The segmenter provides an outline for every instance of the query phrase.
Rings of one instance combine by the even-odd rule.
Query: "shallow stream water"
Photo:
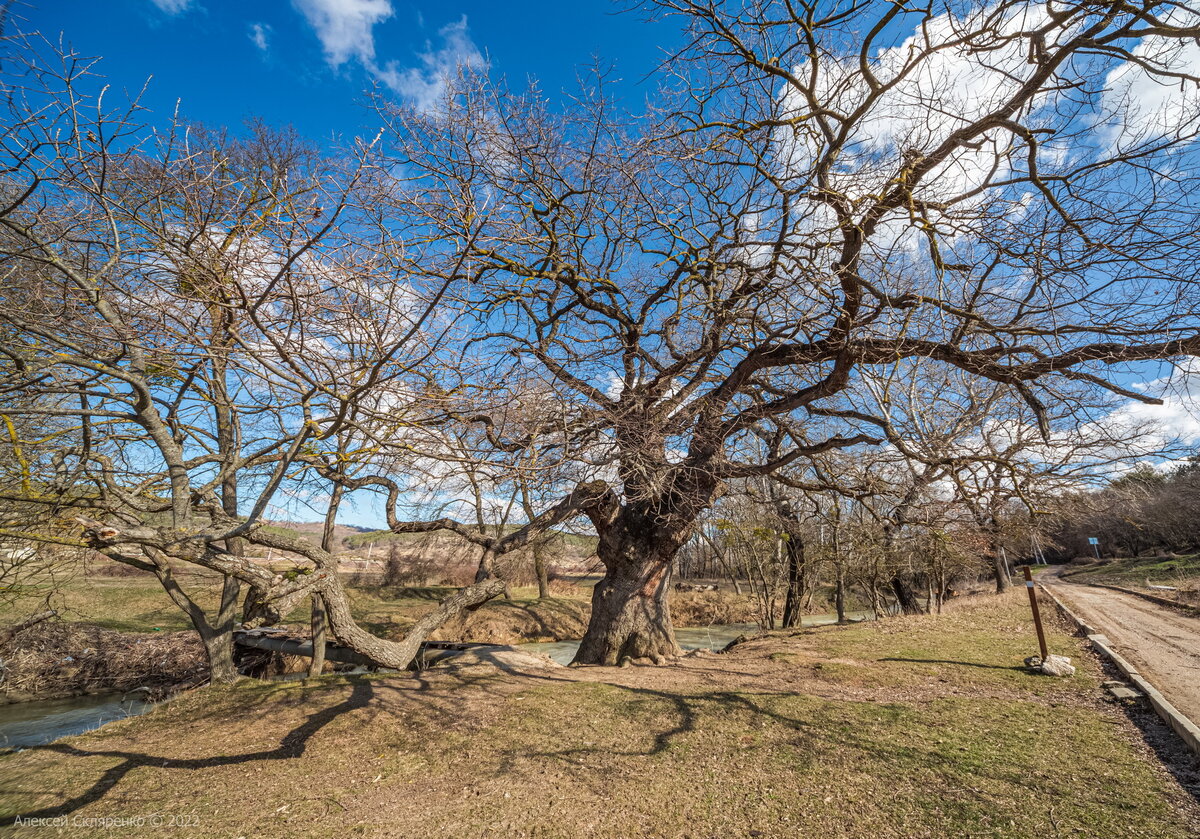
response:
[[[152,708],[153,704],[140,698],[135,694],[86,696],[0,705],[0,750],[28,748],[89,731],[115,720],[144,713]]]
[[[676,628],[675,634],[680,647],[685,650],[704,649],[719,651],[741,635],[752,634],[759,631],[758,624],[733,624],[688,628]],[[542,653],[561,664],[569,664],[579,646],[579,640],[548,642],[533,642],[517,645],[519,649]],[[823,615],[808,615],[803,617],[802,625],[806,627],[836,624],[836,614]],[[849,620],[861,620],[871,617],[870,612],[847,612]]]

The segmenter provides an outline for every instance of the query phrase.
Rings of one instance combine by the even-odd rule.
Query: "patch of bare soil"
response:
[[[431,635],[431,640],[461,641],[474,643],[511,644],[526,641],[551,641],[583,637],[590,612],[587,601],[562,598],[548,598],[532,601],[493,600],[475,611],[463,613],[442,626]]]
[[[87,624],[64,622],[44,622],[16,634],[0,651],[0,701],[23,701],[99,693],[122,692],[141,687],[149,688],[152,696],[163,696],[175,687],[199,684],[208,678],[208,666],[203,647],[194,632],[130,633],[108,630]]]

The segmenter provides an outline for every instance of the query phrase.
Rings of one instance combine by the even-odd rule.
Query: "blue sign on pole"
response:
[[[1098,538],[1094,537],[1089,537],[1088,540],[1089,545],[1098,545]]]

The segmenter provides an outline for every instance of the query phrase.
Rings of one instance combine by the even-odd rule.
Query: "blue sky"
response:
[[[115,88],[136,90],[153,77],[143,103],[153,111],[147,122],[161,124],[179,103],[186,121],[234,126],[253,116],[275,125],[290,124],[317,142],[374,134],[379,125],[364,103],[365,92],[374,85],[417,104],[435,88],[439,77],[460,62],[488,62],[493,77],[504,76],[516,88],[532,75],[551,99],[574,88],[577,72],[597,59],[613,66],[618,94],[634,109],[655,82],[646,79],[681,36],[675,22],[646,23],[638,13],[618,13],[619,3],[600,0],[569,2],[517,2],[360,0],[16,0],[20,28],[67,42],[84,55],[104,57],[98,69]],[[1168,393],[1165,407],[1146,407],[1131,403],[1122,410],[1134,419],[1153,419],[1189,440],[1200,441],[1200,367],[1192,363],[1189,376],[1177,377],[1168,389],[1169,365],[1145,363],[1111,373],[1123,385],[1156,380],[1147,390]],[[371,525],[383,523],[378,504],[365,499],[342,520]],[[1160,84],[1142,90],[1151,117],[1164,109]],[[959,83],[983,86],[971,73],[950,67],[946,72]],[[274,514],[313,519],[316,513],[297,507]]]
[[[578,71],[599,59],[613,70],[617,93],[634,108],[654,83],[646,80],[679,32],[673,23],[646,23],[640,14],[619,14],[616,2],[408,2],[392,0],[16,0],[17,28],[64,41],[84,56],[103,58],[97,69],[116,90],[136,91],[151,79],[142,103],[151,110],[146,122],[161,125],[179,105],[185,121],[235,127],[254,116],[276,125],[293,125],[306,137],[321,143],[376,133],[379,127],[364,103],[366,91],[378,85],[400,99],[413,101],[426,93],[442,72],[463,60],[488,62],[493,77],[503,76],[517,89],[533,76],[544,93],[553,99],[574,87]],[[339,518],[347,523],[382,527],[384,520],[378,499],[357,492]],[[270,507],[268,517],[316,521],[322,513],[290,495]]]
[[[516,88],[532,75],[552,98],[573,86],[577,70],[599,57],[614,65],[621,95],[632,103],[646,95],[649,83],[642,80],[662,60],[662,46],[679,37],[672,23],[648,24],[636,13],[617,14],[617,3],[595,2],[405,2],[401,0],[115,0],[26,0],[14,10],[26,31],[36,30],[55,40],[61,35],[83,55],[104,57],[100,70],[116,88],[136,89],[153,76],[144,104],[165,118],[178,100],[188,121],[235,126],[256,115],[275,125],[290,124],[315,141],[373,133],[375,122],[363,105],[364,91],[378,83],[401,98],[418,96],[444,63],[473,55],[482,57]]]

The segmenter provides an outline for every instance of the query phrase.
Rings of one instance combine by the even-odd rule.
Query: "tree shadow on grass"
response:
[[[925,664],[943,664],[1019,672],[1028,672],[1026,667],[1022,665],[996,665],[977,662],[937,659],[927,659],[896,657],[885,657],[877,660],[884,662],[920,663]]]
[[[632,714],[638,713],[630,700],[649,700],[659,706],[642,706],[647,713],[639,727],[649,739],[618,748],[606,744],[566,743],[557,748],[531,749],[519,742],[504,753],[495,773],[501,777],[519,771],[528,759],[557,760],[560,770],[584,787],[594,783],[597,772],[620,773],[612,758],[658,757],[699,728],[739,712],[749,720],[769,721],[793,733],[789,736],[775,736],[762,743],[750,742],[743,746],[746,762],[773,759],[781,745],[791,750],[791,766],[801,773],[817,770],[822,762],[855,763],[861,755],[859,770],[880,777],[914,777],[913,795],[919,797],[922,782],[935,777],[954,785],[957,802],[987,812],[998,811],[998,796],[1019,793],[1028,782],[1030,768],[1018,751],[1007,760],[979,757],[970,746],[972,739],[987,741],[987,733],[965,730],[947,745],[935,736],[944,723],[920,704],[841,703],[781,690],[737,691],[718,690],[685,694],[651,688],[611,685],[627,697],[623,702]],[[1075,792],[1089,803],[1115,812],[1123,806],[1111,784]],[[760,730],[748,724],[734,730],[753,736]],[[683,750],[679,759],[687,762],[693,752]]]
[[[60,804],[13,815],[18,819],[52,818],[69,814],[105,796],[130,772],[140,767],[194,770],[262,761],[295,759],[303,755],[310,739],[319,731],[340,715],[365,707],[374,698],[374,688],[369,679],[351,678],[353,685],[351,692],[342,702],[310,714],[304,722],[286,734],[276,748],[234,755],[187,759],[171,759],[134,752],[82,749],[67,744],[53,743],[38,747],[38,751],[55,752],[72,757],[88,758],[92,757],[119,758],[120,762],[106,770],[89,788]]]

